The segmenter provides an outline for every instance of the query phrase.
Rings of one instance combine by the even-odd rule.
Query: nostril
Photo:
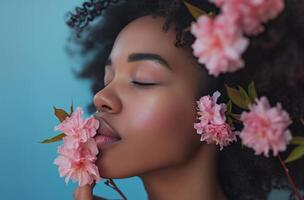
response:
[[[106,105],[102,105],[101,109],[99,110],[102,112],[107,112],[112,110],[111,107],[110,107]]]

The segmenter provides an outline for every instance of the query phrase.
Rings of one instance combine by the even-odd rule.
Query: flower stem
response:
[[[123,199],[123,200],[127,200],[126,196],[122,193],[122,192],[117,186],[111,178],[108,179],[110,183],[114,188],[113,189],[117,191],[119,193]]]
[[[278,158],[281,164],[284,169],[285,174],[287,177],[290,185],[292,189],[294,194],[298,197],[299,200],[304,200],[301,194],[297,188],[295,184],[293,179],[292,178],[289,173],[289,171],[283,160],[281,158],[279,154],[278,157]]]

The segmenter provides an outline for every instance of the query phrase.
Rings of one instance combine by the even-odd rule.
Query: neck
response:
[[[149,198],[149,200],[182,200],[186,199],[197,200],[224,200],[226,199],[218,183],[217,170],[217,152],[214,145],[210,145],[204,144],[191,159],[177,165],[147,173],[140,176],[143,182]]]

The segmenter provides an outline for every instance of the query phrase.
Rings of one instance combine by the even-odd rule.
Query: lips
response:
[[[97,135],[95,138],[96,143],[99,149],[103,149],[107,147],[112,144],[117,142],[121,140],[110,136],[101,135]]]
[[[104,148],[110,144],[114,143],[120,140],[121,140],[121,138],[118,133],[117,134],[114,130],[104,119],[100,118],[96,118],[99,122],[99,129],[98,127],[97,133],[94,138],[95,138],[95,140],[99,149],[103,149]]]
[[[97,131],[97,135],[104,135],[110,137],[112,137],[117,139],[121,139],[121,138],[118,133],[117,134],[114,130],[104,119],[100,118],[96,118],[99,122],[99,127]]]

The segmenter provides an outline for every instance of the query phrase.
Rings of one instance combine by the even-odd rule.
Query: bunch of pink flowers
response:
[[[242,53],[245,51],[249,44],[249,40],[243,35],[256,35],[264,30],[263,24],[269,20],[275,18],[284,8],[284,0],[210,0],[210,2],[214,3],[221,9],[221,13],[214,18],[208,15],[201,15],[197,20],[197,22],[193,22],[191,26],[191,32],[196,38],[196,40],[192,46],[194,55],[199,58],[198,61],[205,65],[210,74],[217,77],[219,74],[227,72],[233,72],[243,67],[244,67],[244,62],[241,57]]]
[[[249,105],[249,111],[243,111],[239,120],[243,123],[243,128],[240,132],[236,131],[232,131],[233,127],[227,123],[225,114],[227,105],[223,103],[219,104],[218,105],[217,100],[220,94],[217,90],[212,97],[208,95],[201,97],[197,103],[198,105],[198,113],[200,122],[194,124],[194,128],[196,129],[198,134],[201,134],[201,141],[205,141],[208,143],[212,143],[220,146],[220,150],[222,150],[224,146],[228,146],[232,142],[237,140],[235,136],[239,136],[242,141],[243,145],[253,149],[256,155],[263,154],[267,157],[269,156],[269,150],[273,151],[274,156],[278,155],[278,151],[285,151],[287,144],[291,141],[292,137],[291,133],[288,127],[291,123],[289,115],[282,107],[279,102],[275,107],[271,107],[266,97],[262,97],[259,99],[255,98],[255,103]]]
[[[100,181],[100,177],[98,169],[96,165],[94,164],[97,158],[98,150],[97,145],[93,137],[94,137],[99,126],[99,121],[92,116],[86,119],[82,118],[83,111],[79,106],[76,111],[72,113],[71,117],[66,117],[64,121],[53,129],[62,131],[66,135],[63,138],[63,145],[59,146],[58,149],[59,156],[55,159],[54,164],[58,165],[59,171],[61,177],[66,176],[65,181],[67,184],[70,178],[75,182],[79,180],[79,186],[82,186],[86,184],[92,184],[95,180],[96,182]]]
[[[212,143],[220,146],[220,150],[222,150],[224,146],[230,145],[232,141],[236,141],[236,136],[239,136],[243,145],[253,149],[256,155],[264,154],[264,156],[269,157],[269,152],[272,151],[274,156],[277,156],[283,168],[293,192],[292,194],[297,196],[299,200],[304,200],[294,181],[290,174],[285,162],[290,162],[301,158],[303,154],[301,145],[295,148],[284,162],[278,153],[281,151],[285,151],[289,143],[293,140],[293,144],[303,144],[304,138],[300,137],[294,139],[288,127],[292,122],[288,113],[283,109],[281,104],[277,103],[276,107],[271,107],[267,98],[265,97],[257,98],[254,84],[251,84],[248,88],[248,94],[243,88],[239,87],[239,90],[227,87],[228,95],[231,100],[227,105],[223,103],[219,104],[217,102],[218,97],[220,96],[220,92],[215,92],[212,97],[208,95],[201,97],[199,101],[197,101],[198,107],[198,113],[200,122],[194,124],[194,127],[201,136],[201,141],[205,141],[208,143]],[[239,123],[242,123],[243,127],[240,132],[232,132],[233,122],[232,117]],[[233,114],[231,101],[240,108],[244,108],[247,109],[240,114],[242,115]],[[302,123],[304,124],[304,118]]]

